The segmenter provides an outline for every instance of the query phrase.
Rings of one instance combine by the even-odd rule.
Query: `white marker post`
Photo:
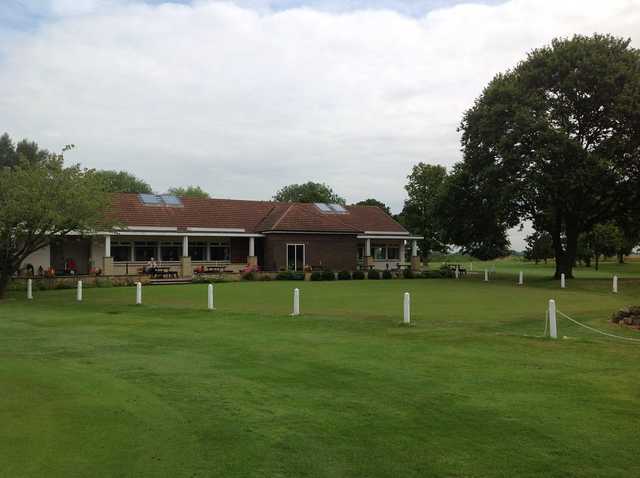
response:
[[[410,324],[410,294],[407,292],[404,293],[403,310],[403,323],[406,324]]]
[[[208,287],[208,310],[215,310],[214,303],[214,291],[213,284],[209,284]]]
[[[613,293],[618,293],[618,278],[615,274],[613,277],[613,284],[612,289]]]
[[[141,282],[137,282],[136,285],[136,305],[141,305],[142,303],[142,286]]]
[[[473,264],[471,261],[470,266],[470,272],[473,272]]]
[[[561,273],[561,287],[563,290],[566,286],[565,275],[564,273]]]
[[[294,288],[293,301],[293,311],[292,316],[298,316],[300,313],[300,292],[298,288]]]
[[[83,298],[83,284],[81,280],[79,280],[77,284],[77,300],[78,302],[82,302]]]
[[[459,268],[457,265],[454,272],[455,276],[455,279],[459,279],[459,273],[460,275]]]
[[[554,299],[550,299],[548,305],[548,313],[549,327],[550,337],[553,339],[557,339],[557,334],[556,311],[556,304]]]
[[[27,298],[28,300],[32,300],[33,298],[33,292],[32,279],[28,279],[27,282]]]
[[[484,281],[487,282],[489,281],[488,272],[488,271],[486,268],[484,271]]]
[[[523,271],[520,271],[519,274],[518,285],[522,286],[524,282],[523,281]]]

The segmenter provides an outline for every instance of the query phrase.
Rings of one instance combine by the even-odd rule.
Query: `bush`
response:
[[[371,280],[379,280],[380,278],[380,273],[379,271],[375,269],[370,269],[367,274],[367,278]]]
[[[276,279],[277,280],[293,280],[293,275],[295,274],[291,271],[281,271],[277,274]]]
[[[357,270],[353,272],[352,277],[353,280],[362,280],[366,277],[365,276],[364,272],[360,270]]]
[[[415,274],[414,273],[411,269],[408,268],[403,270],[403,277],[406,279],[411,279],[415,278]]]
[[[338,280],[351,280],[351,274],[349,271],[343,270],[338,273]]]
[[[313,281],[319,281],[323,280],[323,273],[319,271],[315,271],[311,273],[310,280]]]
[[[382,274],[382,278],[385,279],[392,279],[393,277],[393,276],[390,270],[386,269],[385,269]]]
[[[439,271],[423,271],[420,275],[420,277],[427,279],[434,278],[441,278],[443,277]]]
[[[322,271],[322,280],[331,281],[335,280],[335,275],[334,271],[330,270],[326,270]]]
[[[441,277],[450,277],[448,278],[454,277],[454,271],[451,269],[445,264],[443,264],[440,268],[439,270]]]
[[[101,287],[108,288],[113,287],[113,284],[110,278],[96,278],[96,287]]]
[[[269,275],[263,275],[259,277],[260,282],[261,281],[271,281],[272,279],[273,278]]]
[[[256,278],[255,272],[251,270],[241,275],[242,280],[250,281],[254,281]]]

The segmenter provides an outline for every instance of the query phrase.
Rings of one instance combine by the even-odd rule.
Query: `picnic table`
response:
[[[157,266],[152,274],[152,278],[159,278],[161,279],[167,277],[172,278],[176,278],[178,277],[178,273],[176,271],[172,271],[170,267],[168,266]]]

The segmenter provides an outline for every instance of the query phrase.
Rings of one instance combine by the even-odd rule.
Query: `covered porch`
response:
[[[420,256],[418,254],[418,246],[417,241],[423,238],[420,236],[416,236],[382,233],[374,233],[372,232],[357,236],[358,242],[358,265],[364,269],[388,270],[409,268],[414,271],[420,271],[422,267]]]
[[[92,261],[101,271],[102,275],[138,275],[144,273],[149,262],[153,260],[158,266],[158,275],[166,275],[170,277],[190,278],[199,272],[206,273],[238,272],[258,267],[261,262],[262,250],[261,235],[229,230],[196,230],[188,229],[183,231],[158,229],[144,231],[129,229],[110,233],[103,233],[94,237],[92,252]]]

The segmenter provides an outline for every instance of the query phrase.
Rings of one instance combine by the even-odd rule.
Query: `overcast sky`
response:
[[[0,5],[0,128],[16,139],[27,137],[54,151],[72,142],[78,147],[66,157],[87,167],[127,170],[148,181],[159,193],[171,186],[199,185],[216,197],[268,199],[283,185],[311,180],[325,182],[350,202],[375,196],[399,212],[405,199],[404,184],[411,167],[419,161],[450,166],[460,160],[458,124],[462,115],[493,75],[515,65],[529,50],[547,44],[553,37],[601,32],[632,38],[634,46],[640,47],[640,0],[525,0],[470,2],[447,0],[248,0],[229,2],[203,0],[178,2],[106,0],[1,0]],[[521,233],[512,234],[514,248],[522,249]]]

